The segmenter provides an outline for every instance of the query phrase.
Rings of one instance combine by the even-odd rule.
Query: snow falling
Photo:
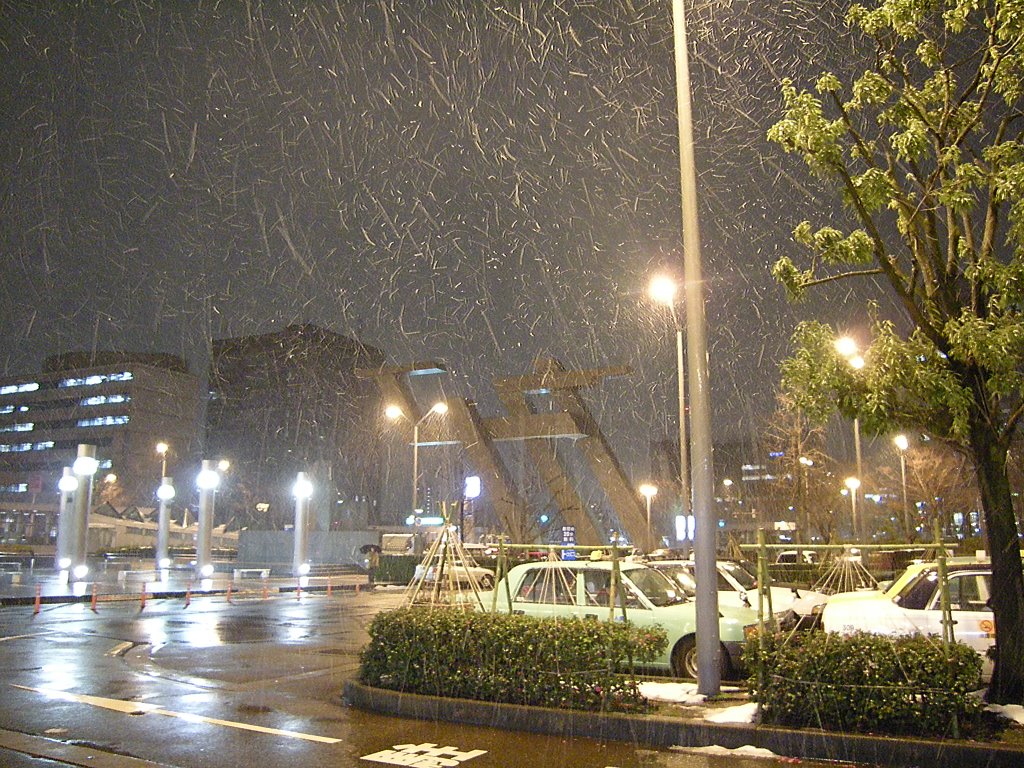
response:
[[[22,2],[0,5],[3,110],[0,245],[3,251],[1,368],[8,374],[35,371],[44,355],[72,350],[121,348],[182,354],[201,373],[211,338],[275,331],[290,323],[313,322],[385,350],[393,363],[441,359],[454,373],[443,386],[494,413],[492,377],[525,374],[536,357],[556,357],[570,367],[630,366],[633,370],[588,395],[626,470],[647,471],[649,441],[675,434],[673,322],[644,296],[648,279],[660,269],[681,273],[681,233],[670,2],[634,0],[288,2]],[[847,48],[836,37],[845,3],[724,0],[688,8],[716,437],[750,438],[773,402],[777,370],[797,316],[769,275],[769,264],[790,248],[789,231],[820,199],[800,167],[764,139],[779,110],[778,81],[787,75],[807,82]],[[842,323],[863,323],[863,306],[841,289],[819,295],[822,307],[799,310]]]

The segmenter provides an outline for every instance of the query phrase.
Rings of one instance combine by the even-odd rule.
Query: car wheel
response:
[[[691,636],[679,641],[673,650],[671,658],[672,674],[677,677],[692,679],[697,679],[698,667],[696,641],[695,637]],[[719,660],[719,674],[721,679],[728,679],[730,672],[729,658],[725,648],[721,646]]]

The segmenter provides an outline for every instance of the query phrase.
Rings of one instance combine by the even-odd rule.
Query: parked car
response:
[[[512,568],[491,593],[482,595],[483,609],[510,612],[543,618],[575,617],[602,620],[627,620],[643,627],[660,625],[668,634],[668,649],[652,666],[680,677],[695,677],[697,672],[695,605],[680,587],[645,563],[620,561],[621,583],[625,599],[625,613],[618,598],[612,606],[613,562],[606,560],[527,562]],[[741,651],[746,634],[755,628],[757,617],[752,609],[734,606],[721,606],[719,624],[722,649],[720,673],[726,680],[742,672]]]
[[[474,582],[478,590],[488,590],[494,587],[495,581],[495,573],[491,570],[472,563],[460,561],[441,563],[432,563],[428,565],[420,564],[416,566],[413,578],[413,583],[420,580],[425,584],[433,584],[439,580],[444,586],[451,582],[460,589],[470,589]]]
[[[784,627],[797,625],[801,628],[812,628],[817,622],[821,607],[827,599],[826,595],[811,590],[776,586],[769,586],[770,610]],[[716,564],[719,604],[756,609],[758,597],[757,579],[741,563],[731,560],[718,560]],[[691,560],[651,560],[648,565],[668,575],[692,597],[696,592],[695,563]],[[769,611],[767,600],[764,610]]]
[[[920,634],[942,636],[938,565],[933,562],[911,564],[886,591],[873,590],[833,595],[826,604],[822,616],[822,626],[826,631],[847,634],[860,631],[884,635]],[[992,664],[986,653],[994,643],[995,633],[994,617],[988,602],[991,595],[991,566],[989,562],[956,557],[948,563],[948,588],[953,621],[953,638],[975,649],[983,659],[983,679],[991,678]]]

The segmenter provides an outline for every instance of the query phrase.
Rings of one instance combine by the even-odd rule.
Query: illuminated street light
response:
[[[78,489],[75,493],[75,500],[71,540],[72,548],[67,555],[74,579],[83,580],[88,573],[87,557],[88,551],[88,526],[92,500],[92,489],[94,476],[99,466],[96,456],[96,445],[78,444],[77,455],[72,467],[78,483]]]
[[[58,489],[60,493],[55,559],[55,564],[58,569],[63,570],[69,569],[71,564],[70,554],[72,550],[72,533],[74,522],[74,495],[79,486],[78,480],[70,467],[64,467],[62,476],[58,482]]]
[[[648,541],[652,541],[651,512],[651,508],[652,498],[656,495],[658,491],[657,487],[648,483],[640,485],[638,489],[639,493],[644,496],[646,503],[646,515],[647,535]]]
[[[314,488],[306,472],[298,472],[296,480],[292,490],[295,501],[294,537],[293,558],[293,573],[297,576],[304,576],[308,574],[310,569],[307,556],[309,504]]]
[[[156,492],[159,501],[157,541],[155,556],[157,570],[169,568],[171,561],[169,555],[169,532],[170,518],[168,504],[175,496],[172,478],[164,476]]]
[[[860,355],[857,343],[852,337],[844,336],[839,338],[833,343],[838,354],[845,358],[848,364],[855,370],[862,370],[866,364],[864,358]],[[859,416],[855,416],[853,427],[855,450],[856,470],[858,478],[863,477],[862,455],[861,448],[861,434]],[[854,524],[853,533],[855,539],[861,537],[862,533],[857,525],[856,514],[854,514]],[[860,495],[860,484],[858,479],[857,489],[853,491],[854,495]]]
[[[675,303],[678,286],[675,280],[665,275],[658,275],[651,280],[648,290],[649,297],[657,303],[667,306],[670,311],[676,333],[677,390],[678,408],[680,470],[679,474],[680,492],[682,504],[681,514],[685,520],[690,516],[692,503],[690,484],[690,468],[686,418],[684,347],[683,329],[676,311]],[[647,532],[650,534],[650,525]]]
[[[909,447],[909,441],[905,434],[898,434],[892,439],[899,452],[901,470],[902,492],[905,531],[909,542],[913,532],[912,519],[908,498],[905,454]]]
[[[200,491],[198,528],[196,543],[196,571],[200,578],[209,578],[214,572],[211,556],[212,533],[215,497],[215,492],[220,482],[220,476],[214,467],[216,463],[211,460],[203,460],[201,469],[196,478],[196,483]]]
[[[165,477],[167,474],[167,455],[169,448],[169,444],[162,441],[156,444],[155,448],[156,452],[161,458],[161,477]]]
[[[412,483],[412,513],[415,518],[417,511],[419,476],[418,456],[419,444],[419,427],[430,415],[435,414],[443,416],[449,411],[448,405],[443,400],[434,404],[419,420],[413,423],[413,460]],[[386,407],[385,414],[389,419],[396,420],[400,418],[410,419],[399,406],[393,404]]]
[[[861,481],[856,477],[851,476],[845,479],[844,484],[848,490],[851,499],[852,519],[852,526],[855,537],[858,530],[858,511],[857,500],[859,488],[861,487]]]

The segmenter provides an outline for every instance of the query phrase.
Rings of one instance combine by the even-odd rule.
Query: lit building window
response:
[[[39,389],[39,384],[36,382],[28,382],[28,383],[5,385],[0,387],[0,395],[13,394],[15,393],[35,391]]]
[[[112,426],[127,424],[130,418],[126,415],[119,416],[111,416],[97,417],[85,419],[81,419],[77,421],[76,426],[81,427]]]
[[[84,398],[78,403],[83,406],[92,406],[130,402],[130,397],[122,394],[117,394],[113,395],[100,395]]]
[[[32,431],[34,428],[34,423],[28,422],[30,423],[22,423],[0,426],[0,432],[23,432]]]
[[[6,406],[0,406],[0,414],[8,414],[14,411],[14,405],[8,405]]]
[[[44,441],[33,444],[32,450],[38,451],[51,449],[55,447],[55,442],[51,440],[47,441]]]
[[[11,493],[25,493],[28,491],[28,487],[27,483],[16,483],[0,486],[0,492]]]
[[[19,444],[0,444],[0,452],[23,452],[33,450],[33,443],[21,443]]]
[[[61,380],[58,384],[58,387],[65,388],[83,386],[92,386],[108,382],[129,381],[133,379],[133,375],[129,370],[124,372],[105,374],[97,374],[82,378],[74,377]]]

